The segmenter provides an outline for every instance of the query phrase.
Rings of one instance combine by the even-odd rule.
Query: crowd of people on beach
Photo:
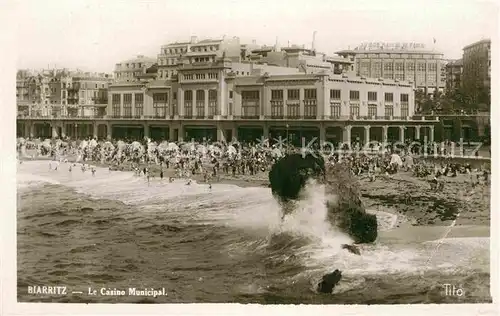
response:
[[[99,141],[90,138],[80,140],[62,139],[29,139],[19,138],[17,142],[17,150],[21,159],[37,159],[45,157],[53,161],[68,162],[70,173],[79,163],[83,173],[89,169],[94,176],[97,170],[94,165],[108,166],[109,170],[131,170],[138,176],[144,176],[149,184],[151,179],[157,176],[162,180],[167,171],[174,171],[168,173],[170,183],[178,178],[187,180],[186,184],[191,185],[193,177],[209,184],[220,180],[221,176],[236,178],[241,176],[252,177],[269,171],[273,163],[288,153],[311,153],[322,154],[327,164],[344,163],[354,175],[367,178],[374,182],[379,175],[390,175],[400,172],[408,172],[417,178],[428,179],[431,190],[442,190],[444,186],[443,179],[469,173],[471,186],[488,182],[489,167],[474,168],[468,163],[458,163],[445,153],[445,149],[432,143],[426,148],[421,145],[406,146],[402,144],[395,146],[372,143],[368,146],[363,146],[358,142],[339,145],[340,150],[328,152],[318,147],[303,148],[273,144],[269,141],[256,143],[220,142],[215,143],[203,142],[155,142],[145,138],[142,142],[118,140],[108,141]],[[448,157],[440,162],[423,159],[421,152]],[[49,168],[57,170],[51,163]]]

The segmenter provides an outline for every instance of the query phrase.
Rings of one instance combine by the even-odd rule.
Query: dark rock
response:
[[[290,154],[277,161],[272,167],[269,173],[269,179],[273,195],[283,204],[283,216],[294,211],[287,202],[297,200],[308,179],[314,179],[318,182],[325,184],[326,194],[334,198],[326,202],[328,210],[328,218],[330,222],[352,237],[356,243],[371,243],[377,238],[377,220],[375,215],[367,214],[360,198],[360,192],[357,181],[350,172],[349,166],[339,162],[332,167],[326,167],[325,162],[321,155],[308,154],[304,156],[300,154]]]
[[[327,274],[322,277],[322,281],[318,283],[317,290],[318,292],[323,293],[332,293],[332,292],[334,288],[338,283],[341,279],[343,273],[339,270],[337,268],[334,272]]]
[[[360,253],[359,248],[354,245],[343,244],[342,247],[342,249],[346,249],[350,252],[354,254],[360,255]]]

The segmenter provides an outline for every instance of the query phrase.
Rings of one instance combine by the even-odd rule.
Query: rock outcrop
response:
[[[352,237],[356,243],[371,243],[377,238],[377,220],[375,215],[367,214],[361,201],[358,183],[350,171],[348,166],[341,163],[327,167],[321,155],[308,154],[304,156],[300,154],[290,154],[277,161],[270,170],[269,176],[272,192],[276,199],[282,203],[284,215],[293,211],[288,202],[298,199],[308,180],[313,179],[325,185],[326,195],[333,198],[326,201],[328,212],[328,221]]]
[[[342,272],[337,269],[333,272],[327,274],[322,277],[322,281],[318,283],[317,287],[317,291],[321,293],[324,293],[331,294],[335,286],[338,284],[342,277]]]

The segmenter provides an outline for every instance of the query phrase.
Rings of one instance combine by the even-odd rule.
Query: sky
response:
[[[303,0],[299,1],[259,0],[197,0],[156,1],[120,0],[42,0],[7,1],[5,7],[15,19],[11,20],[16,31],[17,67],[35,69],[52,67],[112,72],[115,64],[140,54],[155,57],[159,54],[161,46],[170,42],[187,40],[192,36],[203,38],[239,37],[243,43],[256,40],[258,44],[274,45],[277,37],[279,45],[284,46],[289,43],[311,47],[313,31],[316,31],[316,50],[330,54],[343,49],[353,48],[362,42],[418,42],[442,52],[448,60],[461,58],[463,46],[485,38],[496,38],[498,11],[495,2],[458,0],[448,1],[409,1]]]

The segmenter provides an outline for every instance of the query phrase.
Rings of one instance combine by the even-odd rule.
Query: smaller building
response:
[[[472,103],[476,106],[482,105],[489,106],[490,102],[491,69],[491,39],[485,39],[464,47],[463,52],[463,65],[462,84],[464,92],[471,97]]]
[[[138,55],[136,58],[130,59],[116,64],[114,73],[115,75],[115,81],[120,82],[131,82],[140,80],[137,77],[145,73],[147,69],[156,63],[156,59],[143,56],[145,55]]]
[[[462,83],[463,62],[462,58],[458,60],[450,61],[446,66],[446,91],[452,91],[456,90],[460,88]]]

